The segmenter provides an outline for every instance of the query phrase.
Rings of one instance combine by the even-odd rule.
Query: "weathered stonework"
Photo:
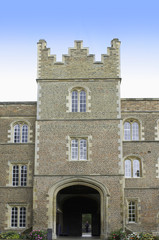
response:
[[[5,103],[0,103],[0,213],[0,231],[12,229],[19,232],[31,227],[35,229],[52,229],[54,240],[59,234],[80,236],[82,229],[80,217],[85,213],[90,213],[92,217],[92,236],[99,235],[102,239],[106,239],[111,231],[122,228],[137,232],[148,231],[157,234],[159,230],[159,207],[158,200],[159,192],[158,188],[159,182],[159,99],[120,99],[120,43],[119,39],[113,39],[107,53],[101,56],[101,61],[95,62],[95,56],[89,53],[89,48],[83,48],[83,41],[75,41],[74,48],[69,48],[68,55],[63,55],[63,62],[56,62],[56,55],[51,55],[45,40],[39,40],[38,45],[37,78],[38,90],[38,97],[37,102]],[[11,211],[12,207],[26,207],[26,225],[23,229],[19,227],[11,228]],[[72,147],[71,143],[72,139],[86,139],[86,158],[75,160],[71,158]],[[13,165],[27,166],[27,186],[13,186]],[[86,93],[86,111],[72,112],[72,91],[82,91]],[[14,123],[27,123],[28,129],[28,141],[23,143],[14,143]],[[139,140],[125,140],[123,124],[127,121],[131,123],[135,121],[139,127]],[[140,176],[125,177],[125,162],[128,158],[132,161],[139,160]],[[130,221],[129,205],[131,201],[135,206],[135,217]],[[77,151],[80,152],[80,146]]]

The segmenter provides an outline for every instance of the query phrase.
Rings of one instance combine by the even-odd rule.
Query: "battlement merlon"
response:
[[[38,47],[37,74],[37,79],[60,79],[83,78],[120,78],[120,41],[116,38],[111,41],[111,47],[107,47],[107,54],[101,54],[101,61],[95,61],[95,54],[89,54],[89,48],[83,47],[83,40],[78,40],[74,41],[74,47],[68,49],[68,54],[62,55],[62,62],[56,62],[56,55],[50,55],[50,48],[47,48],[47,44],[45,40],[41,39],[38,43]]]

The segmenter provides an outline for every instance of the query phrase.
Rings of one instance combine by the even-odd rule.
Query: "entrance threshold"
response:
[[[86,240],[84,239],[89,240],[94,240],[92,239],[96,240],[100,240],[100,239],[99,235],[98,237],[94,236],[94,237],[90,235],[91,236],[87,236],[83,235],[85,236],[82,235],[81,237],[67,236],[63,236],[65,237],[61,236],[56,239],[59,240]]]

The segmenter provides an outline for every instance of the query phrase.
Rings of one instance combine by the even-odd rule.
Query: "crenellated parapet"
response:
[[[47,44],[45,40],[39,40],[38,45],[38,62],[37,79],[77,79],[84,78],[82,79],[93,78],[91,79],[98,78],[120,78],[120,41],[117,39],[113,39],[111,42],[111,47],[107,47],[107,54],[101,54],[101,61],[95,61],[95,54],[89,54],[89,48],[83,47],[83,41],[79,40],[74,42],[74,47],[68,49],[68,54],[62,56],[62,62],[56,62],[56,55],[50,55],[50,48],[47,48]]]

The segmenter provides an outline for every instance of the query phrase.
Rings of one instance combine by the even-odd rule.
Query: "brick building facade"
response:
[[[38,65],[37,74],[38,96],[37,102],[20,102],[0,103],[0,223],[0,231],[11,230],[23,231],[31,227],[35,229],[52,229],[54,239],[60,234],[74,236],[82,236],[82,223],[81,218],[82,214],[91,214],[92,235],[105,239],[112,230],[124,228],[137,232],[145,231],[158,232],[159,216],[159,99],[120,99],[120,43],[119,39],[113,39],[107,53],[102,55],[101,62],[95,62],[94,55],[88,53],[88,48],[83,48],[82,41],[75,41],[75,47],[69,49],[68,55],[63,55],[63,62],[56,62],[56,55],[50,55],[50,50],[43,39],[38,42]]]

